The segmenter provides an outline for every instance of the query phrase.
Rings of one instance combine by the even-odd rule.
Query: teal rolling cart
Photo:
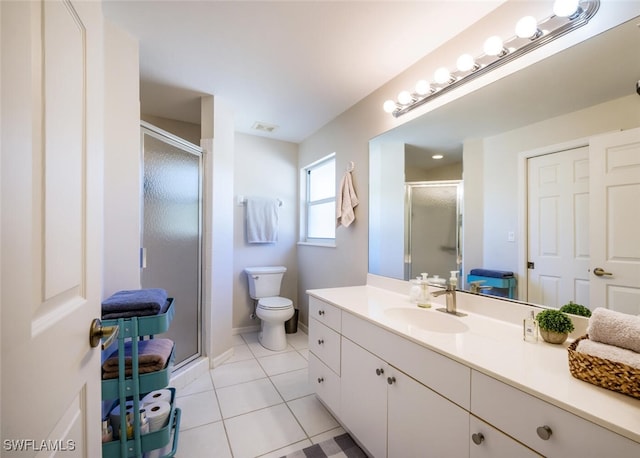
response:
[[[171,451],[162,457],[173,457],[177,450],[181,410],[175,406],[175,388],[168,388],[171,392],[171,409],[167,425],[160,430],[142,434],[140,430],[140,401],[143,396],[153,391],[168,387],[175,354],[175,344],[165,368],[151,373],[139,374],[138,361],[138,343],[143,337],[151,338],[168,330],[175,311],[173,298],[168,298],[169,304],[165,313],[157,315],[103,321],[103,326],[119,326],[119,332],[117,340],[119,357],[118,361],[119,375],[117,379],[102,380],[103,419],[116,405],[125,406],[128,400],[133,403],[133,416],[134,420],[133,437],[129,440],[126,433],[119,438],[102,444],[102,458],[140,458],[145,454],[165,447],[171,443]],[[132,376],[125,376],[125,343],[131,340]],[[121,409],[121,420],[126,416],[126,412]],[[103,407],[107,407],[105,414]]]

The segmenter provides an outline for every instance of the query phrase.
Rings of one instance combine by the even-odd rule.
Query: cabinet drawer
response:
[[[308,369],[309,379],[310,386],[314,387],[314,390],[319,399],[329,408],[336,417],[340,417],[340,377],[325,365],[314,354],[310,353]]]
[[[337,374],[340,375],[340,336],[337,332],[312,318],[309,321],[309,350]]]
[[[545,456],[552,457],[626,457],[640,456],[640,444],[617,434],[544,401],[476,371],[472,371],[471,412],[494,426]]]
[[[426,348],[354,315],[344,312],[342,317],[343,335],[353,341],[366,348],[379,357],[465,409],[469,411],[470,397],[470,368]]]
[[[470,445],[470,458],[534,458],[542,456],[481,420],[471,415],[470,416],[470,433],[469,437]]]
[[[333,329],[339,333],[341,332],[341,310],[336,307],[311,296],[309,298],[309,317],[314,318],[324,324]]]

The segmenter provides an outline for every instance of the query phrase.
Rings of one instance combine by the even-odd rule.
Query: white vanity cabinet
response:
[[[478,418],[471,415],[469,416],[470,422],[470,441],[469,454],[470,458],[534,458],[542,456]]]
[[[626,438],[515,388],[474,370],[472,376],[471,412],[544,456],[564,458],[568,457],[595,458],[611,457],[620,458],[637,458],[640,449],[638,443]]]
[[[336,416],[340,417],[340,362],[341,352],[340,345],[341,313],[340,309],[310,296],[309,307],[309,362],[308,369],[310,385],[315,387],[316,394]]]
[[[342,385],[341,420],[374,457],[435,457],[450,456],[463,457],[468,455],[468,416],[467,412],[358,345],[342,337]]]

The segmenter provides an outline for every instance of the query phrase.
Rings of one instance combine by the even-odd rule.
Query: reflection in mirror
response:
[[[588,302],[591,309],[608,301],[607,293],[600,293],[594,301],[594,286],[608,278],[593,276],[594,267],[605,267],[589,250],[605,236],[592,228],[577,234],[582,257],[587,256],[587,262],[582,264],[578,287],[566,293],[551,294],[540,292],[542,287],[550,291],[556,286],[550,276],[534,296],[528,296],[535,278],[526,269],[531,248],[528,243],[526,180],[527,158],[587,145],[592,138],[606,132],[631,129],[640,126],[639,98],[635,91],[635,84],[640,77],[640,61],[635,53],[640,47],[640,31],[635,18],[416,118],[370,141],[370,198],[369,273],[401,279],[408,279],[405,230],[405,183],[412,181],[460,180],[462,176],[452,177],[414,178],[405,167],[411,151],[419,151],[427,162],[436,152],[444,156],[443,165],[464,160],[464,218],[460,288],[469,289],[466,279],[471,269],[480,268],[514,272],[517,282],[517,299],[557,308],[570,300]],[[640,279],[632,274],[623,291],[630,298],[640,298]],[[455,263],[443,272],[422,271],[448,277],[448,271],[456,269]],[[591,208],[594,199],[587,194],[585,202]],[[635,307],[626,308],[627,313],[640,313]],[[563,249],[572,248],[561,242],[557,246]],[[412,253],[411,262],[417,264],[416,254]],[[597,219],[582,215],[588,222]],[[562,266],[557,275],[564,277]],[[584,233],[591,239],[584,241]],[[413,278],[417,272],[409,271]]]

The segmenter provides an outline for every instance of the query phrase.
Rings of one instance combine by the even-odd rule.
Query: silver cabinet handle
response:
[[[324,378],[322,377],[320,377],[317,379],[318,383],[322,383],[324,380]]]
[[[379,376],[383,374],[384,374],[384,369],[382,368],[377,368],[375,372],[377,373],[375,374]]]
[[[324,340],[322,339],[318,339],[318,344],[320,345],[324,344]]]
[[[483,434],[481,433],[475,433],[473,434],[472,435],[472,440],[476,445],[480,445],[484,440],[485,439]]]
[[[550,427],[546,425],[542,426],[539,426],[536,431],[538,436],[543,440],[549,440],[552,434],[552,431]]]
[[[396,382],[396,378],[392,376],[393,377],[389,377],[387,378],[387,382],[390,386],[391,385]]]

